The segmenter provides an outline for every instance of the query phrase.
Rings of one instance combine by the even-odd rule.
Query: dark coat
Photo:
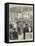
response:
[[[28,26],[27,28],[26,26],[23,30],[23,35],[24,37],[23,38],[25,39],[25,33],[28,32],[29,32]]]
[[[28,27],[25,27],[24,30],[24,32],[29,32],[29,31]]]
[[[16,31],[13,32],[13,37],[14,39],[18,39],[18,35]]]
[[[20,34],[20,29],[21,31],[20,27],[17,27],[18,34]]]

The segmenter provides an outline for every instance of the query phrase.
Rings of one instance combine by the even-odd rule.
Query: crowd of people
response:
[[[20,20],[19,22],[18,22],[14,24],[10,24],[10,30],[11,28],[10,35],[10,39],[13,40],[19,39],[19,37],[17,36],[21,36],[22,33],[23,35],[23,39],[25,39],[25,33],[32,32],[32,26],[30,24],[24,23],[26,24],[21,24]],[[20,38],[21,38],[22,37],[20,37]]]

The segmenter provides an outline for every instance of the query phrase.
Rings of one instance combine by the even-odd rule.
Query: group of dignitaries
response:
[[[22,22],[18,22],[14,24],[14,27],[13,24],[10,24],[10,30],[11,28],[10,35],[10,39],[13,40],[19,39],[19,37],[17,36],[21,36],[22,33],[23,35],[23,39],[25,39],[25,34],[29,32],[32,32],[32,26],[28,26],[28,24],[27,23],[23,24],[20,23]],[[22,37],[20,37],[20,38],[21,38]]]

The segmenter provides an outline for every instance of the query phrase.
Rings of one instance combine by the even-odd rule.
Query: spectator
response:
[[[18,35],[15,28],[12,30],[14,30],[13,34],[13,38],[16,39],[18,39]]]
[[[17,25],[17,30],[18,34],[22,33],[19,31],[21,30],[20,25],[20,20]]]
[[[28,32],[29,32],[28,26],[29,25],[25,24],[24,33],[24,40],[25,38],[25,33]]]

